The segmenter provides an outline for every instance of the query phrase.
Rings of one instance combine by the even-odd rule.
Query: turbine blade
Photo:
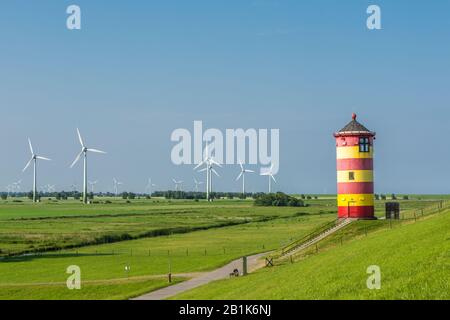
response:
[[[247,169],[246,168],[245,172],[250,173],[255,173],[255,171]]]
[[[32,155],[34,155],[33,147],[32,146],[31,139],[29,138],[28,137],[29,147]]]
[[[79,160],[83,152],[82,150],[77,156],[71,165],[70,168],[73,168],[74,166]]]
[[[201,161],[197,166],[195,166],[193,170],[196,170],[197,169],[205,163],[205,160]]]
[[[276,184],[277,182],[273,175],[270,175],[270,176],[273,180]]]
[[[237,175],[236,181],[238,181],[241,177],[243,174],[242,170],[238,176]]]
[[[241,168],[242,171],[244,171],[244,169],[243,164],[241,160],[239,160],[239,164]]]
[[[259,174],[262,176],[267,176],[271,174],[268,172],[264,172]]]
[[[216,171],[216,170],[212,168],[211,170],[216,176],[220,177],[220,176]]]
[[[96,149],[88,148],[87,151],[97,153],[106,154],[106,152]]]
[[[36,158],[42,160],[51,161],[51,159],[44,157],[40,156],[36,156]]]
[[[77,133],[79,141],[82,147],[84,148],[84,143],[79,130],[77,127]]]
[[[204,168],[198,171],[199,172],[203,172],[207,170],[207,168]]]
[[[25,172],[26,170],[30,165],[33,160],[33,158],[31,158],[28,162],[24,168],[22,172]]]
[[[222,167],[222,165],[217,162],[213,159],[211,157],[210,162],[220,167],[221,169]]]

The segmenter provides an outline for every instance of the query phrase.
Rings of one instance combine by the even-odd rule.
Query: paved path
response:
[[[163,300],[178,294],[217,280],[229,278],[230,273],[232,273],[234,269],[238,269],[241,273],[242,269],[242,257],[222,267],[210,272],[207,272],[191,279],[178,284],[166,287],[149,293],[133,299],[134,300]],[[260,261],[260,258],[268,254],[270,252],[266,252],[247,257],[248,272],[251,272],[264,266],[264,263]]]

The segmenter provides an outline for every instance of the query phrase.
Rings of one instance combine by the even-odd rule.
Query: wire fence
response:
[[[412,222],[413,223],[419,220],[444,211],[450,208],[450,200],[443,200],[423,208],[402,211],[400,215],[400,219],[359,220],[354,222],[336,233],[293,255],[291,255],[287,258],[280,258],[275,260],[275,264],[281,264],[287,261],[291,263],[305,258],[311,255],[317,254],[322,251],[338,246],[342,246],[346,243],[359,238],[366,237],[373,231],[382,230],[393,229]]]

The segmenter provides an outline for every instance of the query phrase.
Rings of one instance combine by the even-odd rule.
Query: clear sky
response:
[[[23,180],[22,189],[31,189],[32,172],[20,173],[29,158],[27,137],[31,136],[38,152],[55,160],[50,163],[40,163],[39,184],[56,184],[58,189],[69,189],[69,184],[82,184],[82,167],[68,168],[79,150],[75,127],[80,128],[88,145],[109,151],[107,155],[90,155],[90,180],[100,180],[99,190],[111,191],[113,176],[124,182],[124,188],[130,191],[143,191],[148,177],[152,177],[160,190],[172,187],[171,178],[184,180],[192,188],[193,166],[174,166],[170,159],[172,131],[177,128],[192,128],[194,120],[202,120],[206,128],[280,128],[280,170],[277,176],[279,190],[300,193],[331,193],[336,191],[335,145],[331,134],[349,122],[352,112],[358,113],[358,120],[377,133],[375,163],[375,186],[378,193],[450,193],[450,147],[447,141],[450,133],[450,1],[276,0],[107,1],[63,0],[30,1],[16,0],[0,3],[0,131],[3,146],[0,159],[0,189],[19,179]],[[237,166],[225,166],[215,184],[219,190],[240,191],[240,184],[234,181],[239,171]],[[80,5],[82,12],[82,30],[69,32],[66,27],[66,7],[72,4]],[[366,10],[369,4],[378,4],[382,11],[382,30],[369,31],[366,27]],[[266,191],[267,178],[248,175],[247,191]]]

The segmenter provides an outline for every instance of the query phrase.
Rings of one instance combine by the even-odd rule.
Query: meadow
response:
[[[211,270],[242,256],[279,249],[293,240],[300,238],[322,225],[336,219],[335,199],[331,196],[317,199],[307,200],[308,207],[255,207],[251,200],[220,200],[213,203],[177,200],[171,201],[160,199],[137,199],[128,203],[123,200],[113,199],[108,203],[84,206],[73,200],[57,202],[50,200],[37,204],[26,202],[0,203],[0,248],[3,255],[0,259],[0,299],[126,299],[168,285],[167,274],[171,272],[176,282],[191,277],[196,273]],[[65,269],[71,265],[78,265],[82,271],[83,290],[67,290],[65,282],[68,276]],[[439,198],[400,200],[403,214],[440,202]],[[376,204],[377,215],[383,216],[384,202],[380,201]],[[107,239],[106,243],[96,243],[97,239]],[[125,272],[125,266],[130,266],[131,272]]]

